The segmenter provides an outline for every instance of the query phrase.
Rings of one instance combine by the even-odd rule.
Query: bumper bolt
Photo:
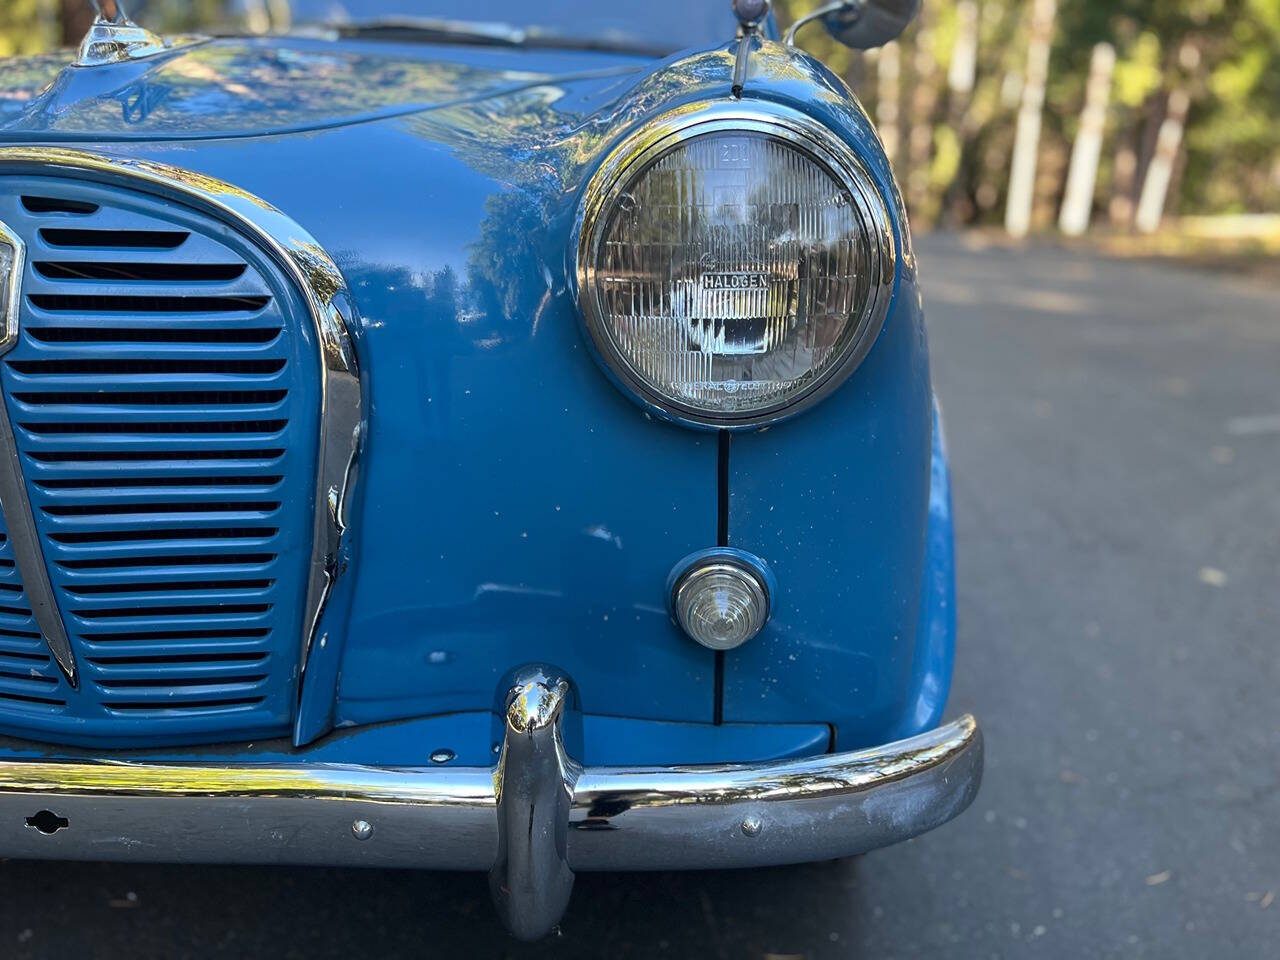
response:
[[[430,754],[430,761],[437,764],[443,764],[452,761],[456,756],[453,750],[447,749],[437,749]]]
[[[351,829],[354,836],[357,840],[363,841],[368,839],[372,836],[373,830],[372,824],[365,820],[358,819],[353,822]]]
[[[748,837],[753,837],[759,834],[762,827],[761,820],[757,817],[748,817],[741,822],[741,830],[744,835]]]

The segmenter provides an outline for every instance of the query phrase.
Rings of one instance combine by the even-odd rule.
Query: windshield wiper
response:
[[[325,22],[321,28],[346,38],[441,44],[452,44],[542,49],[579,50],[629,54],[652,57],[666,57],[679,48],[652,45],[622,37],[575,37],[536,27],[523,28],[499,22],[475,22],[413,17],[386,17],[350,22]]]

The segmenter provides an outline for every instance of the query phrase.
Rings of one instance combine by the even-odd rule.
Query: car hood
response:
[[[606,80],[648,70],[651,60],[609,53],[487,48],[278,37],[254,39],[221,39],[197,43],[151,59],[85,68],[71,66],[69,53],[11,60],[0,83],[0,138],[11,140],[121,140],[194,139],[299,132],[411,113],[512,92],[535,85],[598,77]]]

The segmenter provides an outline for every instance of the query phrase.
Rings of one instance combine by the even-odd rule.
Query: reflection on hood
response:
[[[646,67],[644,60],[594,53],[390,45],[377,43],[339,44],[316,40],[280,38],[269,40],[215,40],[146,60],[86,68],[69,67],[67,53],[9,61],[0,84],[0,139],[91,139],[96,137],[154,139],[260,135],[316,128],[423,110],[574,77],[633,73]]]

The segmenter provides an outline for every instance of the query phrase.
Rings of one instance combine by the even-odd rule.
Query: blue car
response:
[[[346,865],[488,871],[497,911],[515,936],[533,940],[556,927],[578,871],[748,867],[851,856],[925,832],[961,813],[979,790],[982,736],[971,715],[941,725],[954,656],[954,575],[947,460],[929,370],[916,261],[899,191],[870,121],[844,82],[778,32],[765,0],[657,0],[643,5],[511,0],[297,0],[269,33],[158,37],[106,0],[78,52],[8,61],[0,89],[0,857]],[[892,40],[915,14],[916,0],[842,0],[815,14],[840,39],[862,48]]]

